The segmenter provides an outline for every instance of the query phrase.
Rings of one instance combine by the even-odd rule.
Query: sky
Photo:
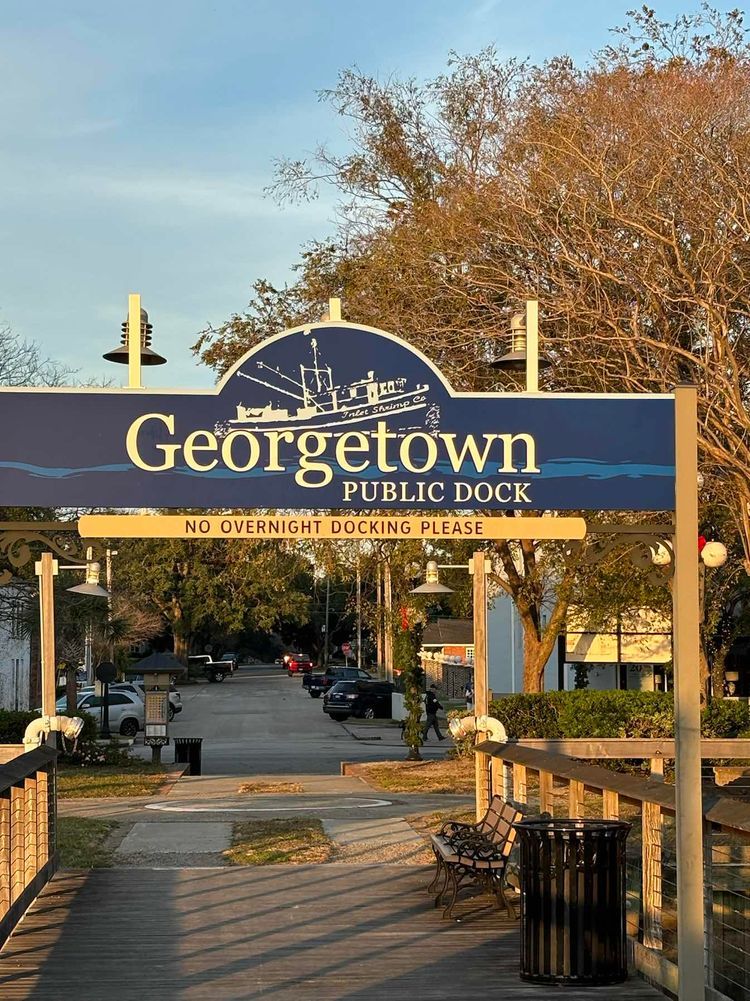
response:
[[[317,95],[335,85],[339,71],[354,65],[369,75],[428,78],[444,70],[451,49],[466,55],[493,43],[501,55],[540,60],[566,51],[580,63],[610,40],[609,32],[636,0],[377,0],[129,0],[128,4],[50,0],[1,0],[0,59],[4,71],[0,97],[0,246],[0,321],[39,345],[44,355],[77,369],[83,379],[125,381],[128,369],[101,361],[101,355],[118,344],[129,292],[139,292],[154,328],[153,348],[168,358],[168,365],[144,370],[146,386],[210,387],[215,375],[194,359],[189,348],[206,324],[216,325],[247,306],[253,281],[263,276],[279,286],[292,278],[292,268],[306,242],[332,233],[335,204],[331,192],[309,204],[279,207],[263,190],[272,182],[277,159],[307,157],[322,142],[341,148],[347,141],[341,121]],[[698,4],[667,1],[654,5],[664,19]]]

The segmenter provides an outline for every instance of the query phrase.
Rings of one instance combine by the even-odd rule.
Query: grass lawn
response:
[[[230,863],[237,865],[301,864],[328,862],[333,852],[333,844],[324,833],[321,821],[308,818],[291,818],[234,823],[232,846],[224,852]]]
[[[299,794],[303,792],[303,788],[301,784],[296,782],[266,782],[261,781],[242,783],[237,791],[242,794]]]
[[[108,867],[112,865],[113,850],[105,846],[107,837],[117,825],[115,821],[87,818],[63,817],[58,819],[57,833],[61,868],[82,869]]]
[[[464,810],[458,809],[451,811],[440,811],[426,815],[417,815],[406,817],[407,821],[416,831],[427,839],[433,834],[437,833],[444,822],[449,820],[464,823],[474,823],[477,817],[474,807]]]
[[[74,798],[147,796],[155,793],[164,782],[167,774],[163,766],[155,766],[145,762],[137,762],[128,766],[96,767],[62,767],[58,773],[58,792],[61,799]]]
[[[359,774],[371,785],[377,789],[392,792],[406,792],[472,794],[475,788],[475,773],[474,756],[458,758],[448,758],[437,761],[389,761],[356,766],[352,770],[355,774]]]

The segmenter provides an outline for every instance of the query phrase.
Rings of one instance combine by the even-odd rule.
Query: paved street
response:
[[[322,711],[322,699],[312,699],[302,687],[300,677],[289,678],[280,667],[273,665],[243,667],[223,684],[180,685],[184,709],[170,727],[171,737],[192,736],[203,737],[203,772],[210,775],[339,774],[341,761],[360,761],[403,757],[405,750],[397,727],[363,722],[343,725],[333,721]],[[423,750],[423,757],[441,757],[451,742],[440,744],[433,737]],[[171,747],[164,752],[164,761],[171,761],[173,754]],[[140,748],[138,753],[149,757],[148,749]],[[355,739],[354,732],[366,739]]]

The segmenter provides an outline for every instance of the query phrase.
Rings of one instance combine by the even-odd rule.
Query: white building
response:
[[[593,689],[622,689],[652,691],[664,691],[667,684],[667,667],[672,661],[672,645],[671,622],[670,617],[651,609],[641,608],[625,612],[611,619],[597,632],[588,631],[585,626],[585,616],[572,607],[568,615],[566,643],[566,666],[565,688],[575,688],[576,674],[581,675],[586,687]]]
[[[599,632],[586,631],[583,617],[572,607],[568,614],[567,634],[560,634],[545,667],[544,691],[575,689],[578,675],[583,677],[585,687],[598,690],[622,688],[652,691],[665,690],[667,665],[672,661],[671,624],[669,618],[647,609],[637,609],[614,619]],[[442,618],[428,624],[423,635],[420,657],[429,683],[437,682],[450,697],[459,697],[473,669],[473,624],[471,619]],[[503,591],[491,598],[487,620],[488,650],[488,687],[493,694],[503,695],[523,692],[524,641],[522,624],[513,600]],[[543,609],[543,623],[548,613]]]
[[[0,586],[0,708],[8,710],[29,709],[31,658],[31,641],[29,636],[23,636],[20,626],[23,600],[22,593],[16,585]]]
[[[523,628],[515,605],[511,597],[504,592],[500,592],[491,600],[487,620],[488,650],[488,682],[490,690],[497,694],[511,694],[523,692]],[[561,672],[563,652],[559,643],[555,647],[545,666],[544,690],[553,690],[563,687],[560,683],[563,677]],[[545,614],[543,610],[542,615],[544,621]]]

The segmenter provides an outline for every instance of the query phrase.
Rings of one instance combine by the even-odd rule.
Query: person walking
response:
[[[434,728],[437,737],[440,742],[447,738],[440,731],[437,716],[437,712],[443,709],[437,698],[436,694],[437,686],[432,684],[426,693],[425,702],[426,721],[423,730],[422,737],[423,741],[427,741],[427,735],[430,729]]]
[[[474,707],[474,701],[473,680],[468,680],[464,690],[464,696],[467,711],[472,711]]]

